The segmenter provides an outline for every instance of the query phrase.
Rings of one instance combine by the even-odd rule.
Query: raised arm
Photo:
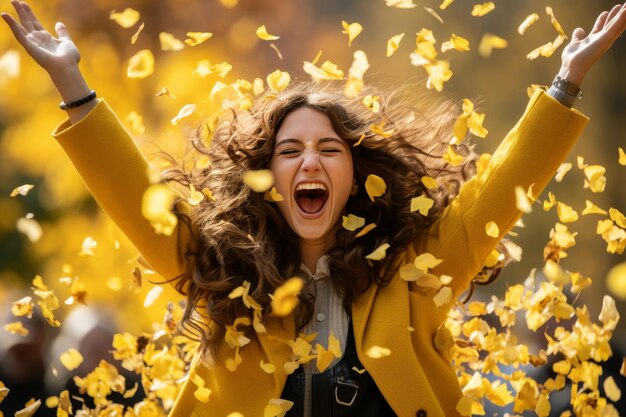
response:
[[[148,177],[148,164],[128,133],[115,115],[103,100],[92,99],[67,110],[68,119],[59,126],[53,134],[70,158],[97,202],[129,238],[155,270],[168,280],[182,274],[184,254],[191,245],[191,238],[185,226],[179,226],[171,236],[158,235],[141,213],[141,205],[143,194],[150,184]],[[65,26],[60,22],[56,24],[56,38],[45,30],[27,3],[11,1],[20,20],[20,24],[8,14],[2,12],[2,17],[9,26],[15,37],[29,54],[49,75],[59,92],[64,103],[74,103],[92,94],[78,67],[80,55]]]
[[[590,33],[586,37],[583,28],[575,28],[571,41],[563,51],[561,68],[558,75],[570,84],[551,87],[548,93],[538,89],[531,99],[524,114],[497,149],[485,170],[462,186],[459,196],[449,206],[440,220],[433,225],[430,238],[424,240],[415,247],[417,253],[429,252],[444,260],[432,273],[453,276],[452,291],[457,296],[466,289],[470,281],[481,269],[486,259],[501,238],[511,229],[522,214],[516,207],[515,187],[520,186],[526,191],[532,184],[533,196],[537,197],[550,180],[589,120],[578,111],[568,108],[576,100],[575,91],[582,83],[587,72],[610,47],[626,28],[626,5],[618,5],[599,15]],[[488,222],[495,222],[499,228],[499,236],[495,238],[487,235],[485,228]]]

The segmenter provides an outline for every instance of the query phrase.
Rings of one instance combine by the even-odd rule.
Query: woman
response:
[[[157,235],[141,213],[141,197],[149,185],[146,162],[108,106],[89,89],[78,68],[80,56],[63,23],[56,23],[57,39],[45,31],[26,3],[12,2],[22,24],[3,12],[2,16],[25,49],[47,71],[61,95],[69,117],[53,133],[72,160],[100,205],[119,225],[154,268],[189,298],[184,324],[198,333],[203,349],[197,355],[171,415],[262,415],[455,416],[462,393],[446,355],[449,341],[442,324],[452,302],[483,269],[495,247],[521,215],[515,204],[514,187],[531,188],[536,199],[587,123],[587,118],[571,108],[587,71],[625,30],[626,5],[619,5],[599,15],[590,34],[577,27],[562,55],[562,66],[550,91],[536,90],[523,116],[501,144],[486,168],[458,189],[442,185],[464,183],[464,167],[441,166],[439,143],[454,115],[449,108],[416,122],[396,107],[385,108],[387,139],[371,133],[372,124],[383,121],[339,94],[308,85],[293,88],[220,125],[209,149],[197,148],[211,157],[211,167],[174,176],[184,183],[210,190],[214,196],[195,208],[180,202],[177,206],[181,220],[191,220],[191,227],[179,226],[172,236]],[[306,282],[299,309],[283,317],[271,314],[271,295],[291,276],[300,275]],[[276,189],[270,202],[241,185],[242,172],[264,168],[273,171]],[[361,236],[342,227],[340,219],[352,213],[377,226]],[[410,212],[410,200],[423,195],[433,200],[433,208],[420,214]],[[427,271],[438,280],[430,288],[417,285],[412,278]],[[493,221],[498,227],[497,237],[485,235],[485,225]],[[425,175],[439,180],[440,187],[426,188]],[[319,364],[326,340],[332,356]],[[208,400],[198,393],[204,386],[212,391]],[[427,259],[419,272],[413,261]],[[310,342],[320,342],[312,356]],[[297,337],[299,331],[318,335]]]

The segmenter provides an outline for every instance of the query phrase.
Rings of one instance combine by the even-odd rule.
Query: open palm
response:
[[[65,26],[61,23],[57,23],[55,29],[58,37],[52,36],[41,24],[31,9],[27,4],[16,1],[11,1],[20,19],[20,24],[8,14],[2,12],[2,17],[11,29],[15,37],[25,49],[39,65],[48,71],[54,70],[76,64],[80,61],[80,55],[76,46],[70,37]]]

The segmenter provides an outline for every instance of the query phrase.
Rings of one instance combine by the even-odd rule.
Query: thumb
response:
[[[579,27],[575,29],[574,30],[572,34],[572,40],[574,41],[578,41],[582,40],[585,36],[585,30],[582,28]]]
[[[65,25],[61,22],[57,22],[55,25],[55,30],[58,38],[63,39],[70,40],[71,42],[71,38]]]

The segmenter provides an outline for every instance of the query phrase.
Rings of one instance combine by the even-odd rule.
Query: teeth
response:
[[[324,184],[320,183],[302,183],[297,186],[296,191],[303,190],[310,190],[317,189],[326,190],[326,186]]]

